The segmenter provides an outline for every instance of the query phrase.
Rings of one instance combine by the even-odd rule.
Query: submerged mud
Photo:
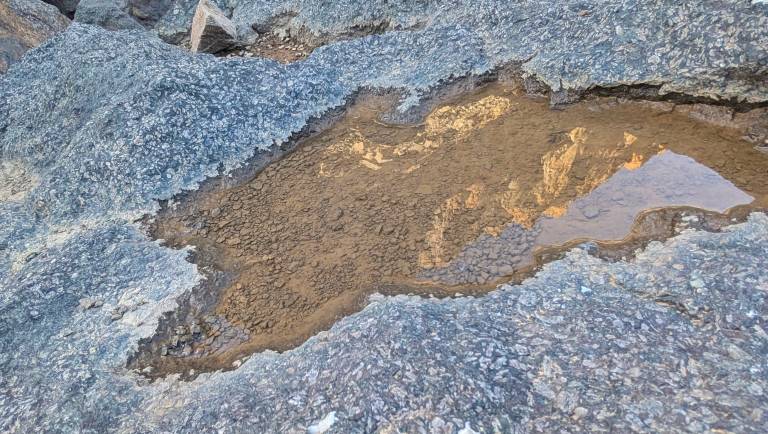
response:
[[[150,227],[154,236],[173,246],[196,245],[196,261],[211,278],[199,289],[205,302],[167,320],[155,338],[145,343],[130,364],[153,378],[177,371],[192,377],[197,372],[232,367],[240,357],[261,349],[289,349],[343,316],[358,310],[371,293],[478,294],[493,289],[498,282],[518,279],[567,248],[593,239],[595,252],[605,257],[630,255],[635,248],[652,239],[663,239],[688,226],[717,230],[750,209],[766,206],[768,157],[754,149],[737,131],[691,120],[690,108],[660,103],[625,102],[603,97],[553,112],[545,101],[525,97],[515,88],[496,84],[438,107],[419,125],[391,125],[378,120],[391,102],[386,98],[367,98],[351,107],[347,114],[330,129],[302,141],[297,149],[240,185],[206,191],[162,212]]]

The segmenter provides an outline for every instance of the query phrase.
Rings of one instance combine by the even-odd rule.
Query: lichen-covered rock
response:
[[[206,0],[200,0],[193,20],[191,34],[191,52],[201,52],[215,53],[232,47],[236,42],[237,36],[235,26],[223,13],[218,7]]]
[[[66,29],[69,24],[69,19],[58,12],[56,8],[38,0],[8,0],[0,3],[0,73],[4,73],[12,63],[16,61],[28,50],[42,43],[53,35]]]

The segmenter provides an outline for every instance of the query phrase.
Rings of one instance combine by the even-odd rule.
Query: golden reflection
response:
[[[631,132],[619,130],[616,139],[607,141],[604,133],[598,132],[599,139],[592,139],[592,133],[584,126],[575,126],[560,135],[561,139],[546,150],[540,158],[538,167],[510,167],[505,183],[501,189],[485,182],[475,182],[449,197],[435,210],[431,223],[424,236],[425,247],[418,257],[419,265],[424,268],[440,267],[447,264],[445,235],[452,225],[463,224],[455,221],[461,213],[478,213],[469,220],[480,219],[476,228],[492,236],[498,236],[508,222],[513,222],[530,229],[541,216],[556,218],[563,216],[574,199],[589,193],[623,167],[628,170],[636,170],[644,164],[648,150],[641,146],[641,140]],[[329,164],[321,164],[319,176],[342,177],[352,174],[332,166],[349,167],[343,162],[350,159],[359,161],[359,167],[382,174],[412,175],[426,165],[435,151],[449,145],[466,144],[479,130],[488,127],[490,123],[510,114],[518,104],[504,96],[491,95],[465,104],[443,106],[430,114],[419,131],[395,140],[391,134],[364,134],[360,129],[352,128],[326,148]]]
[[[643,156],[639,154],[637,154],[633,152],[631,158],[629,162],[625,163],[623,167],[628,170],[635,170],[642,166],[643,162]]]
[[[360,165],[376,172],[389,163],[404,157],[415,157],[417,161],[412,161],[405,168],[398,165],[389,168],[395,172],[409,174],[421,168],[420,162],[442,146],[449,140],[460,140],[509,112],[512,108],[512,101],[508,98],[500,96],[489,96],[472,103],[454,106],[446,106],[436,110],[426,118],[423,130],[416,134],[414,138],[395,145],[383,143],[376,143],[366,137],[357,129],[351,128],[347,135],[328,146],[325,154],[351,158],[360,158]],[[333,177],[344,176],[326,167],[320,176]]]
[[[435,212],[432,223],[432,227],[427,233],[425,237],[425,241],[428,247],[427,251],[422,251],[419,256],[419,265],[424,268],[431,268],[437,266],[442,266],[446,264],[443,255],[444,234],[454,216],[462,207],[462,202],[466,202],[462,198],[463,192],[451,197],[444,202]]]

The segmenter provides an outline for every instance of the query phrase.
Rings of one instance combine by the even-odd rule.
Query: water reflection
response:
[[[587,194],[575,200],[561,213],[543,213],[529,226],[525,220],[518,220],[506,225],[498,235],[483,234],[467,246],[452,260],[444,266],[423,271],[421,278],[452,285],[489,283],[533,263],[533,253],[537,248],[561,245],[576,239],[609,240],[620,240],[628,234],[637,216],[645,210],[676,206],[688,206],[719,212],[723,212],[735,206],[752,203],[753,198],[709,168],[686,156],[663,150],[643,164],[640,157],[635,156],[618,171]],[[541,189],[533,191],[537,198],[547,197],[540,192],[556,196],[562,178],[545,176]],[[571,157],[563,158],[569,151],[559,153],[556,162],[569,161]],[[570,164],[558,164],[563,169]]]

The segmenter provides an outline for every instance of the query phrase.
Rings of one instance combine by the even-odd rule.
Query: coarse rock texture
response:
[[[42,43],[53,35],[66,29],[70,22],[68,18],[58,12],[56,8],[38,0],[4,0],[0,5],[0,73],[5,73],[10,65],[15,62],[28,50]]]
[[[75,14],[75,21],[82,23],[97,25],[109,30],[144,30],[145,28],[141,24],[130,12],[129,0],[81,0]]]
[[[81,0],[75,15],[75,20],[81,23],[98,25],[111,30],[154,30],[156,34],[169,43],[179,44],[189,40],[192,27],[193,18],[197,10],[198,0]],[[225,11],[230,11],[229,0],[210,0],[210,3]]]
[[[234,25],[223,13],[218,7],[206,0],[201,0],[198,4],[191,31],[191,52],[204,52],[215,53],[232,47],[237,38],[236,29]]]
[[[337,42],[319,48],[301,62],[285,65],[262,59],[217,59],[208,55],[191,55],[144,32],[113,32],[80,23],[28,53],[0,79],[0,158],[5,176],[22,176],[0,208],[0,431],[198,431],[319,432],[327,425],[340,432],[384,430],[455,432],[461,429],[558,431],[579,424],[585,429],[672,431],[719,429],[741,432],[758,431],[766,425],[766,387],[768,219],[761,213],[723,233],[687,232],[663,245],[655,243],[631,262],[605,263],[578,251],[546,267],[536,278],[480,299],[432,300],[403,297],[375,299],[367,308],[290,352],[255,354],[235,371],[202,375],[188,384],[169,379],[150,384],[123,368],[140,338],[151,336],[161,315],[201,279],[185,254],[150,240],[131,221],[157,209],[157,201],[195,187],[206,177],[235,169],[256,152],[284,142],[312,118],[339,106],[361,88],[396,88],[404,91],[400,111],[414,107],[429,90],[456,77],[484,74],[504,64],[520,64],[521,71],[558,91],[637,84],[661,85],[661,91],[755,102],[767,102],[766,75],[767,6],[748,2],[509,2],[482,0],[457,4],[421,2],[405,10],[339,2],[338,8],[316,3],[298,3],[299,13],[325,34],[334,34],[341,12],[367,10],[410,29]],[[258,23],[287,10],[284,2],[260,2],[261,6],[236,23]]]
[[[536,76],[567,101],[573,97],[567,92],[599,85],[608,87],[639,84],[658,86],[662,94],[672,92],[717,99],[730,99],[753,102],[765,101],[768,87],[766,83],[768,32],[768,4],[741,1],[681,2],[668,1],[653,3],[631,0],[612,0],[593,5],[579,1],[552,2],[542,1],[503,2],[498,0],[479,0],[461,3],[445,0],[412,1],[408,0],[361,2],[356,1],[280,0],[214,0],[215,5],[230,15],[242,43],[254,42],[258,32],[275,32],[280,35],[295,35],[315,45],[385,31],[411,31],[417,33],[441,33],[461,38],[457,32],[469,32],[482,47],[482,56],[494,65],[511,61],[523,63],[522,70]],[[152,12],[145,24],[164,40],[177,44],[189,37],[198,0],[149,0],[144,2]],[[116,7],[127,17],[137,17],[131,0],[86,0],[90,13],[78,13],[77,21],[101,25],[100,13],[110,17]]]

